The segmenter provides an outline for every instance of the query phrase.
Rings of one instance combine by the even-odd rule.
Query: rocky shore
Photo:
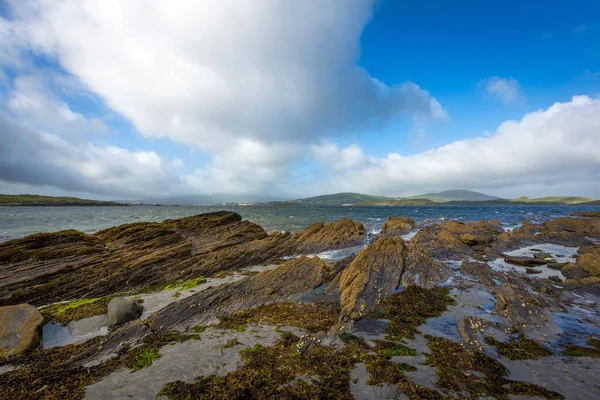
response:
[[[157,223],[135,223],[114,227],[89,235],[74,230],[32,235],[0,244],[0,399],[111,399],[115,398],[216,399],[439,399],[472,398],[523,399],[600,399],[600,215],[591,212],[534,224],[524,221],[520,227],[506,232],[497,221],[417,223],[407,217],[389,217],[378,234],[369,236],[362,224],[346,218],[329,224],[316,223],[297,233],[267,232],[233,212],[219,212]],[[347,249],[337,258],[328,258],[333,250]]]

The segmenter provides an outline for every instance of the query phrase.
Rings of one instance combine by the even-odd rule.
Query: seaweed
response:
[[[397,340],[404,337],[411,338],[418,332],[417,327],[422,324],[429,318],[435,317],[441,315],[447,308],[447,306],[455,303],[454,299],[448,296],[449,293],[447,289],[441,288],[425,289],[417,286],[409,286],[399,293],[389,297],[381,302],[381,309],[373,314],[374,317],[390,319],[390,323],[385,328],[386,337],[393,340]]]
[[[570,345],[566,346],[562,353],[564,356],[577,357],[582,357],[586,356],[589,357],[600,358],[600,339],[591,336],[586,338],[587,342],[593,347]]]
[[[533,340],[520,337],[518,341],[513,338],[509,341],[505,342],[501,342],[490,336],[484,337],[484,342],[489,345],[497,348],[499,354],[513,360],[536,359],[546,356],[551,356],[553,353],[547,348]]]
[[[214,327],[221,329],[234,329],[241,332],[244,331],[247,324],[267,324],[279,326],[285,325],[298,327],[304,329],[310,333],[314,333],[328,329],[336,323],[339,315],[339,306],[325,303],[278,302],[259,306],[255,308],[234,313],[230,315],[220,316],[220,323]]]
[[[509,394],[523,394],[526,390],[540,397],[551,399],[560,399],[565,398],[558,393],[550,391],[535,384],[508,380],[508,371],[505,366],[498,361],[478,351],[467,349],[461,344],[442,338],[425,335],[431,352],[427,357],[428,363],[437,369],[438,378],[437,385],[444,389],[462,393],[468,393],[473,397],[487,396],[502,399],[507,399]]]
[[[375,350],[379,353],[392,357],[393,356],[417,356],[418,353],[417,350],[410,348],[399,342],[386,341],[381,340],[376,342]]]
[[[290,399],[307,399],[324,398],[351,399],[349,380],[350,370],[359,359],[361,348],[357,343],[351,343],[339,350],[330,347],[314,346],[303,354],[298,353],[297,346],[299,339],[287,331],[273,347],[258,345],[240,351],[244,367],[223,376],[198,377],[193,384],[180,381],[168,383],[160,393],[171,399],[213,399],[217,398],[236,399],[259,399],[267,398]],[[305,377],[308,381],[299,377]]]
[[[17,365],[21,368],[0,375],[0,399],[22,400],[45,399],[49,400],[80,399],[84,397],[86,387],[115,371],[126,368],[136,371],[150,366],[155,359],[160,358],[159,350],[162,346],[198,338],[198,335],[188,335],[174,331],[158,335],[150,335],[145,337],[141,346],[132,349],[125,345],[115,357],[95,366],[85,367],[75,362],[79,355],[96,347],[101,347],[103,338],[95,338],[81,344],[77,344],[36,351],[30,354],[0,359],[0,365]]]

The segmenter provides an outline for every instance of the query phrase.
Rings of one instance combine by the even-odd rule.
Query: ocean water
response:
[[[524,219],[529,219],[535,223],[554,218],[567,215],[572,211],[600,211],[600,206],[536,205],[524,205],[464,206],[458,205],[436,206],[401,206],[381,207],[345,206],[276,205],[228,206],[156,206],[90,207],[0,207],[0,241],[40,232],[47,232],[68,229],[76,229],[89,234],[108,227],[139,221],[159,221],[221,210],[235,211],[244,218],[260,225],[267,231],[278,230],[295,232],[315,222],[330,222],[346,217],[362,222],[367,230],[373,233],[378,231],[387,216],[408,216],[418,221],[448,219],[461,221],[498,219],[507,230],[520,225]]]

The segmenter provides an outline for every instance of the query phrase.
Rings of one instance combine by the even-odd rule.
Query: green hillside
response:
[[[395,199],[364,202],[359,203],[356,205],[363,206],[402,206],[425,205],[436,205],[432,200],[426,199],[415,198],[413,199],[403,199],[393,200]]]
[[[525,196],[510,200],[511,202],[530,203],[546,203],[569,204],[579,204],[591,202],[595,201],[595,199],[586,197],[559,196],[554,196],[538,198],[530,198]]]
[[[77,197],[57,197],[27,194],[11,195],[0,194],[0,205],[75,205],[116,205],[119,203],[94,200],[75,198]]]
[[[499,200],[500,198],[493,196],[487,195],[483,193],[466,190],[448,190],[443,192],[435,193],[428,193],[420,195],[407,197],[406,199],[427,199],[433,202],[467,201],[488,201]]]
[[[385,201],[394,199],[382,196],[375,196],[356,193],[338,193],[336,194],[325,195],[296,200],[296,202],[313,204],[332,205],[355,204],[369,202]]]

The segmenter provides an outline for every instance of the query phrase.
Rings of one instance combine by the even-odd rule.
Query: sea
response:
[[[420,223],[438,220],[454,220],[461,221],[498,219],[505,229],[509,230],[519,226],[525,218],[535,223],[567,215],[575,211],[600,211],[600,206],[564,205],[450,205],[428,206],[326,206],[295,204],[264,204],[258,205],[179,206],[98,206],[76,207],[67,206],[23,207],[0,207],[0,242],[36,233],[73,229],[88,233],[92,233],[105,228],[133,222],[148,221],[156,222],[222,210],[234,211],[240,214],[243,218],[261,225],[267,232],[274,230],[296,232],[315,222],[331,222],[346,217],[363,223],[368,232],[376,233],[388,216],[404,216],[412,218]]]

